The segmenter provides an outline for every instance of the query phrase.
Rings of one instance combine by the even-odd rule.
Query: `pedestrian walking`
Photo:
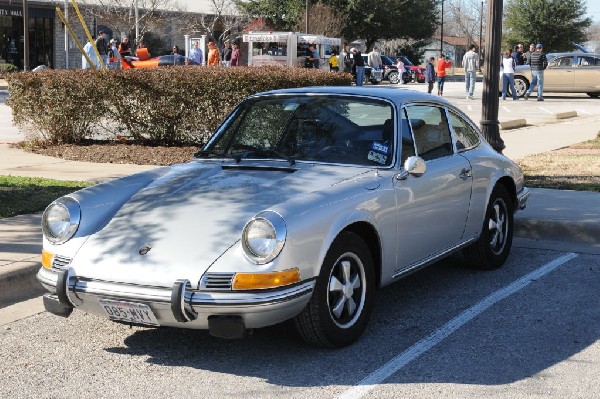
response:
[[[189,56],[190,59],[195,62],[201,65],[203,64],[204,60],[203,53],[201,49],[199,47],[199,43],[198,41],[194,41],[194,46],[191,50]]]
[[[474,100],[474,93],[476,78],[477,71],[479,70],[479,55],[475,51],[476,46],[473,44],[471,44],[468,50],[463,57],[463,65],[465,72],[465,81],[466,99],[470,100]]]
[[[524,98],[527,100],[532,92],[535,86],[537,85],[537,90],[538,94],[537,101],[544,101],[543,97],[543,93],[544,71],[548,65],[546,55],[543,51],[543,46],[540,42],[536,46],[536,51],[532,53],[529,62],[531,69],[532,77],[532,81],[528,90],[525,94]]]
[[[355,72],[356,86],[362,86],[363,84],[365,73],[365,64],[361,52],[355,48],[351,49],[353,64],[353,69]]]
[[[330,69],[330,71],[334,72],[338,72],[339,71],[339,67],[337,54],[335,50],[332,50],[328,61]]]
[[[435,57],[430,57],[429,61],[426,66],[425,75],[425,80],[428,84],[428,93],[431,94],[434,84],[436,76],[434,62],[435,64]]]
[[[439,59],[436,64],[436,70],[438,86],[438,96],[443,96],[444,85],[446,76],[446,69],[452,67],[452,62],[446,59],[443,53],[440,53]]]
[[[510,90],[512,94],[513,100],[518,100],[514,84],[514,76],[516,65],[515,61],[512,57],[510,49],[506,49],[502,62],[502,68],[503,72],[502,76],[503,78],[502,99],[506,101],[506,96],[508,87],[510,86]]]
[[[215,42],[211,41],[210,40],[208,44],[209,50],[207,60],[207,65],[212,66],[218,66],[219,64],[219,52],[217,48],[216,47]]]
[[[241,66],[241,58],[242,56],[241,51],[239,48],[239,43],[235,40],[232,45],[232,51],[230,63],[230,66]]]

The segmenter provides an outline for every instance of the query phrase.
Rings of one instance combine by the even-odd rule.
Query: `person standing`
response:
[[[176,45],[174,45],[172,49],[171,55],[180,55],[180,51],[178,46]]]
[[[523,55],[523,59],[524,65],[528,65],[531,57],[531,55],[534,51],[535,53],[535,44],[533,43],[532,42],[529,46],[529,50],[525,53]]]
[[[208,45],[209,49],[207,61],[207,65],[212,66],[218,66],[219,64],[219,53],[214,42],[213,41],[209,41]]]
[[[356,82],[356,86],[362,86],[365,74],[365,66],[363,58],[361,52],[355,48],[351,49],[353,64],[353,69],[355,70]]]
[[[310,54],[308,59],[311,63],[312,64],[312,68],[317,69],[321,68],[320,67],[320,60],[319,53],[316,49],[315,45],[314,44],[310,44],[308,49]]]
[[[405,70],[405,66],[401,58],[398,57],[396,60],[396,64],[395,65],[398,71],[399,77],[399,81],[401,84],[405,84],[404,77]]]
[[[119,46],[118,50],[121,57],[131,56],[131,49],[129,41],[128,36],[124,36],[122,41]]]
[[[512,57],[510,49],[506,49],[502,62],[502,68],[503,72],[502,76],[503,80],[502,97],[503,100],[506,100],[506,97],[508,86],[510,86],[510,90],[512,94],[513,100],[518,100],[514,84],[514,76],[516,65],[515,61]]]
[[[547,67],[548,64],[546,56],[543,50],[543,46],[540,42],[536,46],[536,51],[532,53],[530,57],[529,64],[531,68],[532,77],[532,81],[528,90],[523,97],[527,100],[532,92],[537,83],[537,90],[538,94],[537,101],[544,101],[543,97],[543,93],[544,71]]]
[[[438,96],[443,96],[444,85],[446,76],[446,69],[452,67],[452,62],[446,59],[443,53],[440,54],[439,58],[436,64],[436,69],[438,88]]]
[[[330,71],[335,72],[339,72],[339,67],[337,54],[335,50],[332,50],[328,61],[330,69]]]
[[[108,53],[109,67],[112,69],[119,69],[121,60],[120,59],[121,57],[117,47],[117,42],[114,38],[109,41],[109,49]]]
[[[241,58],[242,56],[240,48],[239,50],[239,45],[237,41],[234,41],[232,45],[232,51],[230,63],[230,66],[241,66]]]
[[[471,44],[468,51],[465,54],[462,61],[465,72],[465,81],[466,99],[470,100],[474,99],[473,95],[474,93],[476,78],[477,71],[479,70],[479,55],[475,51],[476,46],[473,44]]]
[[[374,69],[381,69],[382,63],[381,55],[378,51],[378,50],[377,46],[374,46],[372,51],[368,53],[367,59],[368,61],[368,66],[369,66]]]
[[[106,36],[105,32],[101,30],[99,33],[98,37],[96,40],[95,44],[101,59],[104,64],[104,65],[108,65],[108,45],[106,40]]]
[[[222,61],[223,65],[227,67],[230,66],[231,62],[232,50],[229,39],[228,39],[226,40],[225,41],[225,46],[223,50]]]
[[[516,65],[522,65],[524,64],[523,61],[522,53],[521,53],[519,45],[514,46],[514,50],[511,55],[514,60]]]
[[[436,77],[434,64],[435,60],[435,57],[430,57],[430,58],[426,66],[425,75],[425,80],[428,84],[428,92],[430,95],[433,89],[434,83]]]
[[[346,41],[343,46],[343,50],[339,58],[343,67],[343,72],[352,73],[353,69],[353,64],[352,55],[349,49],[349,45]]]
[[[189,56],[191,60],[201,65],[203,64],[204,60],[203,53],[201,49],[199,47],[199,43],[198,41],[194,41],[194,46],[190,52]]]
[[[92,42],[88,41],[84,47],[84,51],[88,56],[95,67],[98,68],[100,67],[96,53],[93,48]],[[82,69],[91,69],[91,67],[84,55],[82,55]]]

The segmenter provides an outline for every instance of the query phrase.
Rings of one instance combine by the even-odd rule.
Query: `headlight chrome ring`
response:
[[[287,232],[285,223],[282,217],[278,213],[271,211],[264,211],[253,217],[244,227],[242,234],[242,245],[245,256],[251,261],[257,264],[265,264],[271,261],[277,257],[283,248],[285,243]]]
[[[44,212],[42,218],[42,229],[45,237],[54,244],[61,244],[69,240],[76,232],[79,226],[81,217],[81,212],[79,203],[71,197],[62,197],[51,203]]]

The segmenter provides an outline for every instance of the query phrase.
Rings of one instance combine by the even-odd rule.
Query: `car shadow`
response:
[[[490,273],[464,268],[464,258],[454,256],[429,267],[379,291],[374,312],[368,327],[361,339],[349,347],[336,350],[318,349],[306,345],[297,338],[290,322],[259,330],[243,339],[229,341],[210,337],[206,331],[171,329],[139,329],[125,339],[125,347],[105,348],[110,353],[142,357],[155,364],[196,369],[241,376],[257,377],[280,386],[313,387],[353,385],[473,305],[489,295],[556,257],[556,252],[549,251],[531,263],[526,249],[515,248],[505,268]],[[530,377],[578,353],[596,341],[600,335],[587,314],[572,311],[589,299],[575,288],[567,296],[559,281],[548,279],[540,284],[532,284],[533,289],[520,292],[517,299],[501,301],[458,330],[439,345],[413,361],[409,366],[385,380],[391,382],[438,382],[488,385],[507,384]]]

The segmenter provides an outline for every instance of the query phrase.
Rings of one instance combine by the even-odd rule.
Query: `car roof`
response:
[[[286,94],[334,94],[353,95],[373,97],[390,100],[398,104],[412,102],[433,102],[445,105],[451,104],[447,100],[430,94],[408,89],[403,89],[386,86],[379,86],[375,87],[369,86],[358,87],[354,86],[321,86],[319,87],[309,87],[288,89],[276,90],[261,93],[257,93],[256,96]]]
[[[587,56],[600,57],[600,54],[591,53],[577,52],[563,52],[561,53],[550,53],[546,55],[549,56],[555,57],[562,56],[573,56],[582,57]]]

